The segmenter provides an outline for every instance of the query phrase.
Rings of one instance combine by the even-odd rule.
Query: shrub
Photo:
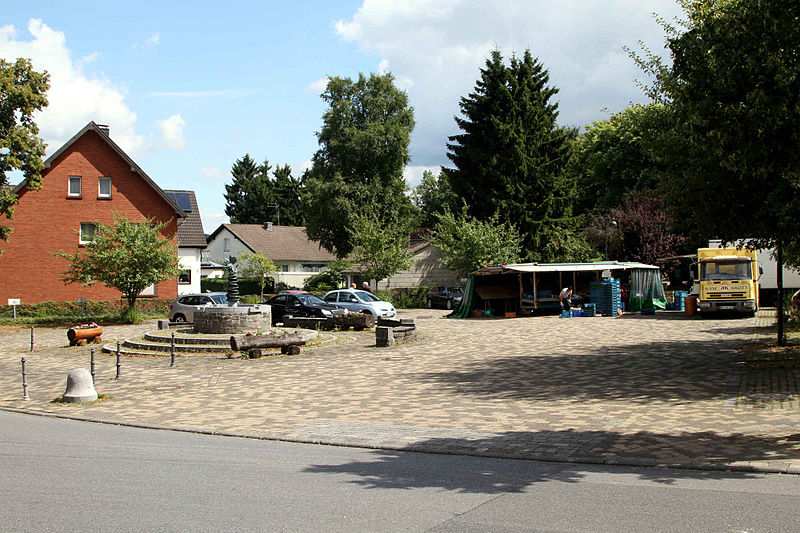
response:
[[[401,309],[412,308],[424,308],[426,305],[426,300],[430,287],[424,286],[423,287],[401,288],[397,288],[386,290],[377,290],[376,296],[393,304],[395,308]]]
[[[137,324],[141,322],[141,316],[139,312],[136,308],[132,307],[125,307],[120,314],[120,318],[123,323],[132,324]]]
[[[227,278],[202,278],[200,284],[201,288],[201,292],[226,292],[228,284]],[[240,295],[260,295],[261,288],[259,279],[255,278],[239,278],[237,281]],[[272,287],[275,281],[270,277],[265,288],[265,292],[272,292]]]

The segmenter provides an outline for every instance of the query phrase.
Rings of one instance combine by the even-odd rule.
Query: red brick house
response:
[[[184,211],[126,154],[110,139],[108,128],[91,122],[47,159],[40,191],[28,190],[24,181],[13,189],[19,200],[13,219],[2,222],[14,228],[7,242],[0,241],[0,303],[5,304],[9,298],[20,298],[23,303],[36,303],[49,300],[68,301],[81,297],[91,300],[113,300],[121,298],[121,292],[98,283],[89,287],[61,282],[61,273],[69,266],[65,259],[55,257],[48,252],[64,251],[72,254],[94,230],[95,221],[110,225],[116,212],[134,221],[149,218],[168,223],[161,234],[177,242],[178,220],[185,217]],[[150,294],[162,298],[177,297],[178,279],[170,279],[150,289]]]

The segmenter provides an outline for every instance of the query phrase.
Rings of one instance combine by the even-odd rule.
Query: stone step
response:
[[[184,337],[175,335],[175,345],[191,345],[195,346],[210,345],[230,345],[230,335],[224,336],[209,336],[205,335],[201,336],[197,335],[196,336]],[[171,334],[160,331],[155,332],[149,332],[144,335],[144,339],[150,342],[171,344]]]
[[[204,344],[200,345],[190,344],[180,344],[176,343],[175,348],[175,353],[200,353],[223,352],[231,350],[230,344]],[[126,339],[124,343],[125,347],[137,350],[143,350],[149,352],[162,352],[171,353],[171,345],[168,343],[142,341],[130,339]]]

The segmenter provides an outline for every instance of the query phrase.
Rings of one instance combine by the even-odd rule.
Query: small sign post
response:
[[[81,307],[81,317],[83,320],[84,316],[84,306],[86,299],[82,297],[80,297],[76,300],[80,303]]]
[[[20,305],[22,300],[18,299],[14,299],[10,298],[8,300],[8,305],[12,306],[13,308],[13,316],[15,322],[16,320],[16,306]]]

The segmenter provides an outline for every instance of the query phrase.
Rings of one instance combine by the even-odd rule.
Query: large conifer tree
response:
[[[231,223],[252,224],[262,224],[273,220],[275,216],[275,203],[269,173],[271,167],[267,161],[260,165],[247,154],[241,158],[236,160],[231,169],[233,180],[232,184],[224,186],[226,191],[224,195],[226,202],[225,213],[230,217]]]
[[[549,73],[527,50],[522,58],[512,57],[509,66],[505,65],[500,51],[494,51],[487,61],[473,92],[460,100],[461,116],[455,119],[463,133],[450,137],[448,156],[456,168],[444,169],[454,192],[465,201],[471,214],[482,221],[497,213],[504,220],[514,223],[524,237],[523,254],[530,260],[548,261],[563,260],[581,260],[587,258],[588,248],[576,232],[578,220],[572,215],[571,203],[574,193],[574,181],[564,172],[570,156],[569,131],[557,125],[557,103],[551,100],[559,90],[549,85]]]

